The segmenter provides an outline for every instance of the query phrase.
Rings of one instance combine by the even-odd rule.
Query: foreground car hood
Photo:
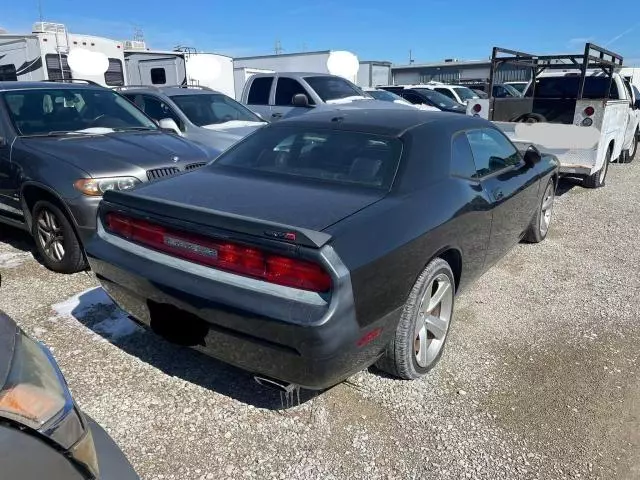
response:
[[[162,182],[146,184],[127,194],[137,196],[180,203],[187,209],[193,207],[209,209],[297,227],[320,231],[384,197],[385,192],[361,192],[352,188],[319,186],[305,183],[292,183],[289,179],[277,180],[260,178],[234,173],[223,172],[214,166],[209,166],[196,171],[170,178]]]
[[[239,122],[233,121],[222,124],[209,125],[201,127],[187,135],[189,139],[221,151],[226,149],[251,133],[267,124],[267,122]]]
[[[210,156],[204,148],[175,135],[157,132],[132,133],[126,132],[118,132],[105,135],[86,136],[40,137],[23,138],[24,145],[42,155],[51,155],[75,166],[95,177],[106,175],[125,174],[134,167],[139,167],[145,170],[150,168],[171,165],[178,165],[209,160]],[[173,158],[178,156],[178,162]]]

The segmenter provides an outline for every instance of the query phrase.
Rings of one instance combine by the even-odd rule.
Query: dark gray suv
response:
[[[154,121],[116,92],[96,85],[73,83],[27,82],[0,82],[0,223],[8,224],[31,232],[43,263],[52,270],[64,273],[77,272],[87,267],[82,244],[95,231],[97,207],[105,191],[130,189],[142,182],[152,181],[200,167],[213,158],[215,152],[159,128]]]

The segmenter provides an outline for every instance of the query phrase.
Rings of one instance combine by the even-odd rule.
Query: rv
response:
[[[32,81],[78,79],[89,80],[104,86],[112,87],[125,85],[124,67],[124,50],[121,42],[99,37],[69,33],[63,24],[44,22],[38,22],[33,25],[32,34],[0,34],[0,81]]]
[[[159,86],[191,85],[210,88],[235,98],[233,59],[227,56],[209,53],[202,53],[190,48],[173,51],[149,50],[144,42],[138,41],[124,41],[124,48],[125,67],[129,85]]]

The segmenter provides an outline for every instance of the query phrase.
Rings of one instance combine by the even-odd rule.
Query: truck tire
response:
[[[86,269],[87,263],[79,240],[70,221],[57,205],[45,200],[40,200],[34,205],[32,213],[33,222],[32,232],[42,263],[49,269],[55,272],[68,274],[78,272]]]
[[[639,135],[640,137],[640,131],[637,130],[634,135],[631,146],[628,150],[623,151],[619,159],[619,163],[631,163],[635,157],[638,149],[638,144],[640,140]]]
[[[453,317],[455,294],[455,281],[450,265],[442,258],[434,258],[419,276],[411,291],[403,309],[402,315],[393,338],[387,347],[385,354],[376,364],[378,368],[390,374],[403,379],[412,380],[422,377],[436,365],[443,352]]]
[[[585,177],[583,182],[583,186],[587,188],[599,188],[605,186],[606,177],[608,172],[609,165],[611,161],[612,151],[611,145],[608,150],[606,155],[605,160],[601,169],[591,175]]]

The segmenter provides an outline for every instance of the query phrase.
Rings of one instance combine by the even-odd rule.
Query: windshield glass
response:
[[[580,75],[572,75],[570,76],[557,76],[541,77],[536,80],[535,91],[535,98],[572,99],[576,99],[578,94],[580,81]],[[588,99],[600,99],[605,98],[605,94],[610,81],[609,77],[603,76],[587,76],[585,79],[583,98]],[[611,83],[611,88],[609,98],[614,99],[619,99],[618,92],[615,81]],[[530,85],[525,94],[526,97],[532,97],[532,89]]]
[[[463,101],[465,101],[471,99],[478,98],[478,95],[470,89],[466,87],[453,87],[454,90]]]
[[[524,91],[526,87],[528,82],[520,82],[522,83],[507,84],[509,85],[522,94]]]
[[[91,133],[91,129],[101,129],[95,132],[106,133],[110,130],[157,130],[155,123],[124,98],[111,90],[92,88],[58,88],[44,89],[40,89],[8,91],[3,94],[11,120],[19,134],[24,136],[82,132]]]
[[[248,109],[238,102],[222,94],[196,94],[192,95],[174,95],[170,97],[173,101],[183,112],[191,122],[198,126],[202,126],[220,124],[232,121],[239,121],[262,122],[260,118]]]
[[[401,97],[391,92],[383,90],[372,90],[366,92],[375,99],[383,101],[393,102],[399,100],[403,102],[407,102]]]
[[[507,84],[503,84],[503,87],[514,97],[520,97],[522,96],[521,92],[516,89],[513,85]]]
[[[314,76],[303,78],[324,102],[356,96],[363,96],[360,90],[345,79],[334,76]]]
[[[456,108],[461,105],[448,97],[440,93],[430,89],[426,88],[417,88],[413,89],[419,92],[426,97],[431,101],[438,106],[445,108]]]
[[[403,145],[399,139],[365,133],[298,126],[277,127],[261,129],[220,156],[209,168],[231,168],[260,176],[280,177],[289,182],[299,180],[382,188],[389,188],[398,166]]]

